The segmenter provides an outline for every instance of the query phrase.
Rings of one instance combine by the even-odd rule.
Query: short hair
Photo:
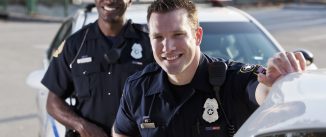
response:
[[[184,9],[187,11],[188,15],[188,19],[190,20],[191,26],[193,29],[197,29],[199,25],[198,23],[198,19],[197,10],[195,5],[192,1],[188,0],[156,0],[148,7],[147,14],[147,22],[149,22],[151,14],[154,13],[166,13],[175,10],[180,9]]]

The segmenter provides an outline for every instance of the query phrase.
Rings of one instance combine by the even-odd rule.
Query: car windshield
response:
[[[266,65],[268,59],[274,54],[278,52],[277,48],[254,24],[250,22],[201,22],[200,24],[204,31],[204,34],[201,46],[201,50],[208,55],[215,57],[220,57],[226,59],[232,59],[234,60],[252,64],[261,64]]]
[[[307,129],[305,130],[301,129],[303,130],[291,131],[286,131],[271,133],[255,136],[258,137],[325,137],[326,135],[326,129]]]

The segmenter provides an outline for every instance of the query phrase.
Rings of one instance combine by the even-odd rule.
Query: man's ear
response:
[[[198,47],[201,43],[203,34],[203,30],[202,27],[199,26],[196,31],[196,44]]]

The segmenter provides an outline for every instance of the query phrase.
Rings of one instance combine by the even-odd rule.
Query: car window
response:
[[[71,18],[69,18],[69,19],[62,23],[62,24],[55,36],[55,37],[52,42],[47,52],[47,59],[50,60],[52,56],[52,54],[65,39],[69,36],[70,36],[72,29],[72,23],[73,19]]]
[[[308,129],[304,130],[300,129],[302,130],[290,131],[286,131],[271,133],[255,136],[258,137],[325,137],[326,135],[326,129]]]
[[[226,59],[232,59],[234,60],[252,64],[262,64],[266,65],[267,59],[274,55],[278,51],[275,45],[267,38],[265,34],[256,27],[253,23],[249,22],[201,22],[200,24],[203,28],[204,34],[201,46],[201,50],[207,54],[216,57],[220,57]]]

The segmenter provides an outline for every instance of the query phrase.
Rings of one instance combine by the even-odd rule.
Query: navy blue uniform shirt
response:
[[[75,93],[77,99],[76,112],[84,118],[95,123],[101,127],[110,135],[111,133],[111,128],[115,118],[119,105],[124,83],[128,76],[141,69],[147,64],[154,61],[153,58],[147,31],[142,25],[132,23],[130,19],[115,38],[109,38],[105,37],[100,30],[97,22],[88,25],[77,32],[67,39],[63,48],[62,52],[58,51],[58,56],[53,58],[42,82],[47,88],[55,94],[64,99]],[[112,50],[120,50],[121,57],[114,62],[109,62]],[[83,46],[82,44],[84,37],[85,38]]]
[[[174,86],[168,81],[167,74],[155,63],[148,65],[142,72],[138,72],[130,77],[128,79],[124,88],[124,92],[118,112],[115,124],[115,131],[120,134],[131,136],[154,137],[220,137],[227,136],[227,128],[225,119],[218,104],[216,104],[213,88],[209,83],[208,68],[208,63],[214,61],[224,61],[227,65],[226,80],[221,88],[220,95],[221,101],[226,114],[231,123],[238,129],[243,123],[258,106],[255,97],[255,91],[258,84],[256,75],[251,70],[252,66],[230,61],[226,61],[219,59],[214,59],[202,54],[199,66],[191,83],[183,86]],[[173,93],[175,92],[183,92],[181,93]]]

